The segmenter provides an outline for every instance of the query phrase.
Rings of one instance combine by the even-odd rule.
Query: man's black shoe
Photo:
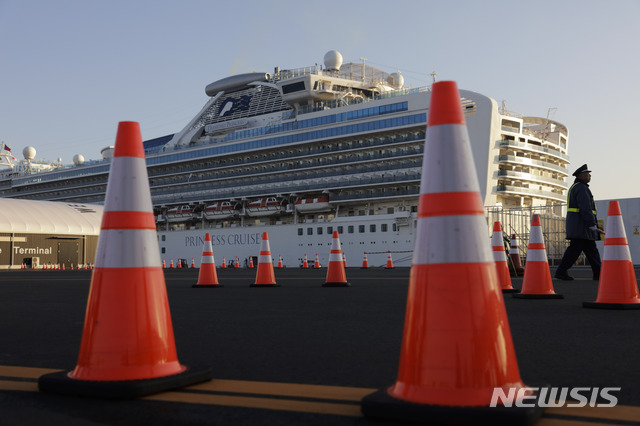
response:
[[[566,281],[571,281],[575,279],[567,274],[555,274],[555,278]]]

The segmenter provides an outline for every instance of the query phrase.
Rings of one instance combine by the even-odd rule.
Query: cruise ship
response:
[[[205,86],[206,101],[201,110],[180,132],[144,142],[150,186],[162,258],[169,264],[170,260],[200,261],[205,233],[211,233],[216,263],[238,261],[241,265],[258,254],[263,232],[268,232],[272,254],[276,262],[280,255],[286,267],[298,267],[304,256],[327,265],[333,231],[338,231],[348,266],[359,266],[366,251],[370,266],[384,266],[390,252],[395,266],[410,266],[414,240],[423,151],[430,97],[430,87],[405,87],[401,71],[388,73],[364,63],[343,63],[342,55],[334,50],[325,54],[323,65],[292,69],[274,68],[273,72],[255,72],[225,77]],[[468,90],[460,90],[484,206],[520,207],[564,204],[568,173],[568,129],[548,117],[526,116],[509,112],[490,97]],[[77,204],[103,204],[113,147],[104,148],[100,161],[86,161],[78,154],[71,165],[34,163],[35,152],[29,146],[21,163],[11,162],[9,152],[1,151],[6,168],[0,175],[0,197],[60,201]]]

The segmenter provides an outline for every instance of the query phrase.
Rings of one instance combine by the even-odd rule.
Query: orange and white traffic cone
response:
[[[344,268],[347,268],[346,254],[343,251],[342,254],[343,264]]]
[[[236,269],[240,268],[239,259],[237,255],[236,257],[234,266]]]
[[[281,254],[279,254],[279,260],[278,258],[277,268],[281,269],[282,267],[283,269],[283,260]]]
[[[339,237],[338,231],[334,231],[332,238],[332,245],[329,257],[326,279],[326,282],[321,286],[326,287],[349,287],[351,284],[347,282]]]
[[[304,257],[304,259],[302,267],[303,269],[307,269],[309,268],[308,263],[307,255],[305,252]]]
[[[316,253],[315,258],[314,265],[314,269],[319,269],[321,267],[320,264],[318,256],[318,253]]]
[[[177,266],[178,269],[181,269],[182,267],[182,259],[178,259]]]
[[[640,298],[637,281],[629,248],[619,202],[614,200],[609,202],[609,206],[604,244],[604,252],[599,281],[597,297],[595,302],[583,302],[583,307],[590,308],[615,309],[640,309]]]
[[[192,262],[191,263],[190,268],[195,268],[195,263],[194,258],[192,258]]]
[[[166,263],[164,259],[162,261],[162,269],[165,269],[166,267]]]
[[[142,140],[138,122],[120,122],[109,173],[99,240],[96,255],[96,265],[92,277],[77,365],[72,372],[63,371],[40,376],[38,384],[41,391],[87,396],[114,398],[130,398],[154,393],[212,379],[212,370],[200,371],[183,366],[178,362],[164,276],[162,269]]]
[[[251,284],[250,287],[276,287],[280,286],[276,282],[274,273],[273,262],[271,254],[269,241],[267,232],[263,232],[259,257],[258,260],[258,265],[256,277],[254,284]]]
[[[174,264],[173,259],[171,259],[169,268],[172,269],[174,268]]]
[[[369,267],[367,256],[366,252],[364,252],[363,261],[361,268],[362,269],[368,269]]]
[[[197,284],[191,286],[195,288],[209,288],[224,287],[219,284],[216,269],[210,234],[206,232],[201,261]]]
[[[555,293],[552,280],[546,252],[539,214],[534,214],[532,218],[528,248],[523,281],[520,293],[511,295],[516,298],[527,299],[558,299],[563,298],[563,295]]]
[[[253,257],[254,256],[250,256],[249,259],[248,268],[252,269],[254,268]]]
[[[513,391],[529,392],[521,380],[505,308],[490,247],[486,240],[486,224],[483,204],[456,82],[444,81],[434,83],[432,88],[423,163],[416,232],[398,374],[396,384],[363,398],[361,409],[365,416],[404,421],[456,424],[496,424],[532,424],[542,412],[534,408],[504,407],[490,408],[495,389],[513,395]]]
[[[226,269],[227,267],[226,260],[224,256],[223,256],[222,260],[221,269]]]
[[[493,255],[497,271],[498,281],[503,293],[514,293],[520,291],[512,286],[509,270],[507,258],[504,246],[503,234],[501,228],[500,222],[495,220],[494,224],[492,237],[491,241],[492,245]]]
[[[512,234],[510,242],[510,249],[509,254],[515,269],[516,276],[524,276],[524,269],[522,266],[516,234]]]
[[[388,251],[388,256],[385,269],[394,269],[393,261],[392,258],[391,253],[392,252]]]

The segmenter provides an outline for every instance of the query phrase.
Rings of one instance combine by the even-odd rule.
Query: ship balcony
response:
[[[354,190],[344,190],[336,195],[332,196],[331,202],[338,202],[346,204],[350,202],[360,202],[374,200],[400,198],[417,198],[420,193],[420,187],[418,181],[413,184],[410,184],[405,187],[397,187],[397,186],[385,188]]]
[[[536,160],[527,157],[523,157],[510,155],[499,155],[497,159],[499,163],[500,163],[524,166],[531,166],[539,168],[553,171],[558,172],[565,176],[570,175],[566,167],[559,166],[548,162]]]
[[[168,193],[164,190],[160,193],[151,192],[154,205],[190,202],[205,202],[235,198],[240,194],[244,197],[259,197],[277,194],[315,192],[322,190],[338,191],[350,188],[358,190],[369,188],[373,185],[394,187],[414,183],[419,185],[420,179],[420,172],[418,168],[389,173],[389,172],[365,176],[358,173],[319,179],[308,176],[304,179],[291,179],[285,180],[281,177],[264,177],[259,184],[249,182],[245,184],[222,187],[218,186],[214,189],[194,190]]]
[[[354,140],[347,140],[332,144],[327,144],[307,146],[305,151],[300,149],[278,150],[272,152],[257,154],[250,157],[245,155],[234,157],[226,157],[220,160],[208,161],[197,164],[182,165],[177,163],[169,168],[166,165],[150,168],[148,173],[150,178],[163,177],[173,177],[177,174],[183,174],[186,179],[189,174],[214,170],[221,172],[230,169],[229,173],[237,173],[232,170],[239,165],[260,165],[275,161],[296,161],[302,159],[309,159],[314,156],[324,156],[328,154],[343,155],[341,159],[333,158],[324,164],[335,164],[351,162],[357,160],[353,155],[359,152],[365,153],[368,149],[383,146],[387,149],[382,155],[366,154],[367,158],[384,158],[407,155],[422,154],[424,147],[423,143],[425,136],[424,132],[409,132],[401,137],[393,135],[385,138],[358,138]],[[410,146],[416,143],[420,143],[418,147]],[[392,153],[386,151],[396,148]],[[409,145],[403,150],[403,145]]]
[[[534,198],[543,198],[552,200],[558,202],[566,202],[566,196],[562,192],[558,192],[545,191],[537,189],[524,187],[520,186],[504,185],[499,185],[496,187],[496,193],[500,195],[514,195],[527,197]]]
[[[549,156],[553,156],[559,160],[569,162],[570,157],[556,150],[535,145],[511,140],[500,140],[496,142],[500,148],[507,147],[529,152],[533,152]]]
[[[521,172],[508,170],[498,170],[497,175],[498,178],[510,178],[515,181],[523,181],[535,183],[542,183],[558,187],[563,190],[567,190],[567,183],[562,179],[555,179],[550,177],[540,176],[528,173]]]

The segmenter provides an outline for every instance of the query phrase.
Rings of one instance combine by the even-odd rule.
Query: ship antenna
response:
[[[541,137],[542,142],[545,142],[548,136],[548,135],[550,128],[550,119],[553,115],[557,109],[557,107],[550,107],[552,108],[548,108],[546,119],[545,126],[543,130],[542,139]]]
[[[366,67],[366,62],[367,58],[361,57],[360,58],[362,61],[362,72],[361,81],[363,82],[365,81]]]
[[[430,74],[432,77],[432,81],[433,79],[432,83],[435,83],[436,82],[436,78],[438,75],[435,71],[431,71],[433,72]]]

